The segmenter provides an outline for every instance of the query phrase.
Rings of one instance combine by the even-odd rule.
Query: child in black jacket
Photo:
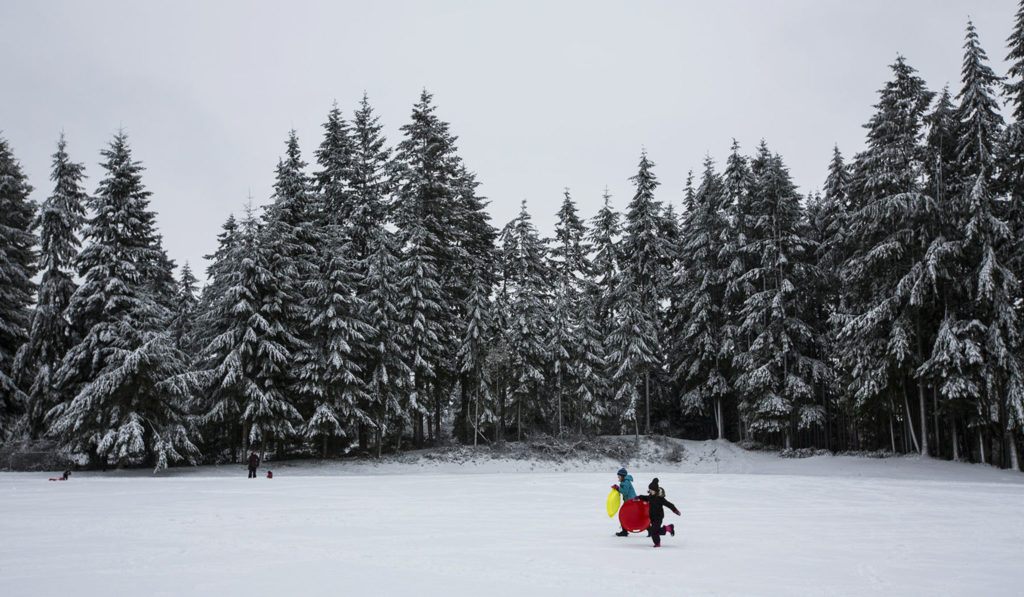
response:
[[[654,547],[660,547],[661,543],[660,537],[667,533],[675,536],[674,524],[662,525],[664,517],[664,508],[667,507],[679,517],[680,511],[670,502],[665,497],[665,493],[664,489],[660,487],[658,478],[654,478],[652,482],[649,484],[648,495],[637,498],[644,501],[649,504],[650,527],[648,532],[654,543]]]

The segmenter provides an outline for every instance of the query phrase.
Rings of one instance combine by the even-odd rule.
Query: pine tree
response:
[[[1013,106],[1013,119],[1018,123],[1024,122],[1024,2],[1020,2],[1016,13],[1013,31],[1007,41],[1009,52],[1006,59],[1010,64],[1008,75],[1010,82],[1006,83],[1004,87],[1005,94]]]
[[[354,202],[348,181],[353,177],[353,157],[354,149],[348,125],[342,116],[336,101],[327,115],[327,119],[323,125],[324,137],[315,154],[317,162],[321,169],[313,177],[315,187],[320,196],[322,215],[324,220],[338,225],[349,222],[354,212]]]
[[[578,424],[581,432],[598,432],[604,419],[608,416],[611,386],[609,379],[607,354],[605,345],[608,335],[603,333],[597,313],[597,301],[594,292],[583,293],[580,308],[580,325],[577,335],[579,340],[575,358],[569,365],[569,371],[575,386],[572,391],[578,414]]]
[[[297,412],[312,412],[314,407],[308,401],[309,396],[300,392],[293,394],[289,391],[298,381],[295,376],[299,369],[295,361],[306,348],[312,332],[311,313],[302,307],[316,298],[310,294],[315,286],[311,283],[320,274],[320,264],[331,258],[326,252],[331,243],[325,219],[318,216],[322,206],[305,171],[307,165],[302,159],[296,132],[292,129],[287,138],[285,155],[277,164],[273,200],[263,213],[264,226],[259,227],[256,248],[265,260],[265,266],[274,283],[261,285],[261,316],[266,317],[267,332],[284,350],[280,356],[288,356],[284,363],[270,358],[263,368],[262,382],[269,400],[283,400]],[[275,407],[246,418],[252,424],[249,442],[272,437],[274,441],[287,440],[292,430],[290,409]],[[281,420],[270,419],[281,415]]]
[[[457,316],[459,303],[453,295],[456,276],[453,269],[462,252],[458,245],[459,227],[458,197],[466,182],[460,175],[460,161],[456,153],[455,137],[449,133],[449,125],[437,118],[430,93],[424,90],[413,108],[411,122],[402,127],[404,138],[398,145],[395,158],[397,193],[393,212],[401,243],[406,248],[401,269],[405,277],[403,293],[414,289],[427,294],[408,298],[404,309],[409,322],[415,322],[416,330],[411,348],[417,355],[415,368],[417,393],[417,438],[421,444],[423,437],[422,414],[431,414],[431,435],[439,436],[443,406],[449,395],[449,381],[455,377],[456,354],[461,334]]]
[[[681,258],[673,278],[671,292],[675,302],[669,337],[671,341],[668,351],[672,376],[681,387],[680,394],[684,412],[712,413],[715,420],[718,440],[724,438],[725,403],[732,394],[730,365],[734,350],[734,341],[730,334],[725,300],[728,262],[723,260],[731,231],[728,220],[725,187],[719,175],[715,172],[713,161],[709,158],[705,161],[702,181],[692,200],[692,209],[687,212],[680,247]]]
[[[551,356],[550,364],[554,378],[557,410],[557,433],[562,436],[566,411],[575,414],[576,405],[566,404],[566,388],[576,387],[577,381],[572,378],[572,365],[578,357],[577,352],[582,340],[580,314],[582,292],[587,286],[589,265],[586,259],[588,249],[585,243],[586,230],[567,188],[560,209],[550,252],[550,268],[555,274],[551,325],[547,335],[548,350]]]
[[[604,335],[610,333],[613,326],[615,311],[614,291],[618,284],[622,259],[620,240],[621,233],[620,214],[611,207],[609,194],[606,188],[603,197],[603,205],[594,218],[587,237],[593,253],[590,262],[590,268],[594,278],[592,289],[598,326]]]
[[[888,415],[891,443],[895,450],[893,423],[901,400],[908,431],[914,445],[926,453],[926,436],[918,443],[905,390],[909,386],[917,388],[920,410],[925,411],[925,380],[915,379],[915,371],[925,359],[935,333],[933,308],[937,299],[927,278],[933,273],[924,265],[936,235],[935,202],[921,185],[928,155],[922,141],[924,116],[933,95],[901,56],[892,67],[894,77],[881,91],[876,113],[868,123],[868,148],[857,156],[849,190],[850,209],[848,231],[851,251],[841,274],[846,297],[844,311],[834,318],[841,327],[839,353],[845,370],[851,373],[848,391],[862,412]]]
[[[270,267],[272,246],[263,242],[263,230],[250,206],[244,218],[230,236],[231,242],[223,243],[216,262],[210,267],[224,275],[220,281],[222,290],[211,305],[209,317],[218,332],[208,343],[201,354],[204,394],[207,398],[204,420],[231,434],[239,433],[240,443],[228,442],[244,451],[251,444],[265,446],[264,442],[290,437],[295,434],[295,424],[301,422],[301,415],[286,395],[285,371],[291,366],[293,358],[289,348],[294,342],[283,323],[279,294],[280,281]]]
[[[187,355],[194,355],[197,347],[196,342],[195,319],[199,311],[198,281],[187,261],[182,267],[179,275],[177,296],[171,328],[171,335],[176,347]]]
[[[958,174],[966,189],[972,180],[984,171],[988,182],[994,176],[996,147],[1002,135],[1003,122],[996,97],[996,89],[1002,81],[987,64],[987,55],[981,46],[973,23],[968,21],[962,70],[963,87],[957,97],[960,103],[957,110],[958,126],[957,158],[959,169]]]
[[[51,430],[69,448],[87,453],[92,461],[116,465],[147,463],[159,469],[179,460],[194,462],[199,455],[187,410],[195,386],[182,353],[176,349],[165,327],[170,318],[153,274],[167,265],[155,228],[155,216],[149,209],[149,192],[143,187],[141,163],[134,161],[124,133],[120,131],[103,153],[105,174],[89,204],[93,214],[83,234],[88,243],[78,257],[77,266],[83,282],[71,297],[66,314],[78,326],[80,340],[65,355],[55,377],[58,387],[72,398],[49,411],[54,420]]]
[[[750,344],[735,359],[741,372],[736,381],[753,432],[783,433],[787,449],[791,444],[792,425],[805,429],[823,422],[823,414],[814,401],[814,382],[826,375],[825,366],[817,357],[815,331],[808,321],[811,313],[813,297],[802,290],[814,281],[816,274],[813,259],[814,242],[806,237],[802,224],[800,198],[780,157],[770,153],[763,142],[751,167],[754,181],[750,198],[751,224],[747,243],[743,249],[751,259],[752,267],[742,276],[755,290],[743,301],[741,331],[751,338]]]
[[[491,286],[478,277],[472,283],[472,289],[468,302],[468,308],[466,332],[458,352],[461,373],[465,375],[463,383],[467,385],[466,390],[472,398],[472,409],[470,425],[473,436],[473,446],[477,445],[478,439],[483,436],[480,430],[481,422],[493,419],[494,414],[488,403],[486,387],[485,366],[488,348],[488,343],[491,339],[492,313],[491,303],[489,297]]]
[[[302,431],[303,436],[310,441],[321,440],[322,456],[326,457],[330,438],[346,436],[361,425],[373,425],[373,411],[369,409],[369,399],[357,359],[357,351],[373,331],[365,320],[367,306],[357,294],[358,275],[349,254],[353,249],[344,239],[340,225],[330,225],[327,231],[328,244],[323,252],[325,257],[319,276],[307,282],[305,320],[309,322],[308,340],[297,356],[298,393],[309,398],[313,408]]]
[[[640,421],[640,401],[644,398],[638,388],[657,359],[655,344],[657,340],[657,327],[648,310],[642,308],[640,284],[633,281],[631,274],[627,273],[620,279],[620,286],[617,290],[619,314],[617,325],[608,339],[609,347],[608,362],[612,370],[612,383],[617,414],[622,422],[632,422],[635,438],[639,443]]]
[[[660,354],[660,339],[657,328],[659,302],[663,295],[663,287],[666,274],[662,269],[667,251],[664,241],[660,235],[662,224],[661,203],[654,199],[654,192],[659,184],[653,172],[654,163],[648,159],[646,152],[642,152],[637,174],[631,178],[637,189],[627,209],[622,244],[623,262],[629,278],[636,286],[637,298],[645,319],[655,325],[654,335],[649,340],[652,354]],[[649,434],[651,409],[649,384],[651,373],[658,365],[657,360],[652,360],[643,372],[642,378],[644,386],[644,432]]]
[[[1001,134],[1002,122],[994,96],[999,80],[988,66],[973,24],[968,22],[959,111],[959,130],[957,154],[962,193],[953,203],[953,212],[960,216],[950,231],[956,236],[941,245],[940,255],[947,259],[947,268],[956,274],[947,276],[953,296],[946,309],[943,331],[953,337],[933,351],[932,358],[922,366],[922,371],[944,380],[955,379],[962,382],[954,386],[948,382],[941,387],[948,402],[969,397],[978,410],[980,424],[986,434],[992,423],[998,424],[1003,466],[1010,466],[1010,453],[1016,454],[1014,431],[1018,421],[1010,421],[1024,407],[1016,303],[1020,283],[1006,262],[1007,248],[1011,246],[1010,228],[1000,215],[992,194],[994,182],[991,172],[996,168],[995,143]],[[988,450],[983,445],[980,456],[984,462]]]
[[[422,416],[429,407],[429,393],[438,381],[438,372],[445,354],[446,322],[445,300],[436,261],[430,249],[433,243],[427,226],[413,222],[410,227],[403,231],[405,248],[398,266],[398,290],[403,324],[408,331],[406,346],[410,367],[413,373],[413,387],[402,407],[403,411],[416,416],[418,421],[413,433],[418,445],[423,441]]]
[[[28,338],[32,315],[29,308],[32,302],[35,285],[32,280],[38,268],[34,247],[37,239],[32,229],[37,206],[28,198],[32,190],[7,141],[0,136],[0,440],[7,439],[16,421],[23,414],[28,399],[24,391],[15,381],[14,361],[18,350]]]
[[[474,174],[461,163],[457,167],[456,190],[453,219],[455,223],[455,261],[449,271],[449,285],[461,340],[460,351],[464,345],[474,314],[481,304],[475,301],[474,296],[479,294],[488,298],[497,280],[497,254],[495,244],[497,232],[492,225],[486,209],[488,201],[476,193],[479,185]],[[477,386],[478,380],[460,366],[457,372],[461,394],[460,404],[456,414],[456,437],[467,444],[473,432],[477,402],[470,393],[471,388]]]
[[[383,128],[369,103],[368,96],[364,93],[359,107],[355,112],[350,133],[352,144],[351,168],[348,181],[354,207],[349,235],[357,256],[364,258],[370,253],[369,246],[376,238],[375,230],[386,220],[387,199],[391,186],[391,153],[382,132]]]
[[[519,215],[502,231],[501,240],[503,250],[506,292],[508,296],[508,310],[505,321],[509,355],[511,407],[515,413],[518,439],[522,439],[525,426],[548,415],[539,399],[543,392],[546,380],[545,367],[549,357],[545,340],[545,330],[550,327],[548,271],[545,262],[545,248],[530,217],[524,199]]]
[[[80,247],[79,233],[84,222],[86,194],[82,188],[84,165],[72,161],[66,151],[66,142],[62,133],[53,158],[51,177],[55,184],[53,193],[44,201],[33,223],[33,229],[38,231],[40,242],[39,264],[43,270],[28,340],[18,351],[14,367],[15,377],[21,388],[28,388],[28,429],[32,437],[39,437],[45,432],[45,414],[61,401],[53,386],[53,376],[63,357],[74,341],[71,328],[64,313],[77,286],[74,279],[74,263]]]

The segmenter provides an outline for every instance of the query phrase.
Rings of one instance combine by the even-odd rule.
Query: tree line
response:
[[[424,90],[392,148],[365,94],[350,119],[336,105],[328,112],[312,165],[303,160],[296,131],[289,132],[269,205],[225,220],[202,286],[187,262],[179,270],[164,250],[143,178],[123,130],[102,150],[101,179],[92,193],[85,191],[85,167],[71,158],[62,134],[53,157],[52,192],[39,206],[9,144],[0,138],[0,438],[53,437],[94,464],[167,466],[172,463],[235,460],[249,447],[296,455],[378,454],[441,442],[488,443],[545,434],[669,433],[686,437],[749,440],[784,447],[906,451],[1017,467],[1024,408],[1021,325],[1024,216],[1024,2],[1009,41],[1009,76],[994,73],[973,25],[968,23],[959,91],[933,92],[903,57],[897,58],[868,123],[865,148],[847,159],[835,148],[823,191],[800,195],[781,156],[763,141],[748,154],[734,141],[724,165],[707,158],[699,174],[688,176],[678,213],[660,188],[653,161],[642,151],[632,181],[635,192],[621,213],[608,196],[592,219],[582,218],[568,188],[561,201],[552,238],[541,237],[524,202],[518,216],[499,229],[492,225],[475,175],[459,155],[455,137]],[[1014,118],[1007,125],[1000,111],[1000,95]]]

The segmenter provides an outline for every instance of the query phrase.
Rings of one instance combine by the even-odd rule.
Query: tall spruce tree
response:
[[[171,325],[171,335],[176,347],[187,355],[194,355],[197,348],[196,338],[195,319],[199,311],[198,279],[194,275],[187,261],[182,267],[179,275],[177,297]]]
[[[806,237],[802,221],[800,198],[780,157],[770,153],[763,142],[751,167],[754,181],[750,198],[751,225],[747,242],[742,249],[751,259],[752,268],[742,275],[754,290],[743,303],[741,330],[752,340],[736,358],[736,363],[741,372],[736,379],[750,423],[750,430],[756,433],[782,433],[787,448],[792,445],[793,427],[803,429],[823,423],[823,413],[814,400],[814,382],[825,375],[825,366],[818,358],[815,331],[809,321],[815,297],[804,290],[813,282],[816,274],[813,257],[814,243]]]
[[[501,240],[505,262],[505,291],[508,296],[508,310],[505,321],[509,355],[511,408],[515,414],[518,439],[522,439],[526,426],[552,419],[541,398],[544,394],[545,368],[549,358],[544,332],[550,327],[548,270],[545,260],[545,248],[531,219],[524,200],[519,214],[503,231]]]
[[[575,203],[566,188],[555,227],[555,238],[551,240],[550,259],[550,269],[556,275],[552,285],[554,289],[551,311],[551,325],[547,335],[548,348],[555,390],[558,435],[563,433],[565,414],[576,418],[578,405],[567,403],[567,398],[573,394],[566,389],[578,385],[573,377],[573,364],[579,357],[577,352],[581,345],[581,293],[587,288],[589,264],[586,259],[588,249],[585,241],[586,229],[578,215]]]
[[[979,451],[981,460],[986,461],[990,449],[984,440],[991,426],[995,424],[1000,444],[999,458],[1001,466],[1009,466],[1016,451],[1014,432],[1024,403],[1019,350],[1020,341],[1015,303],[1018,295],[1019,282],[1007,263],[1007,253],[1012,244],[1009,227],[1000,215],[992,190],[995,183],[992,174],[996,168],[996,144],[1001,135],[1003,123],[994,97],[999,80],[989,67],[974,26],[969,21],[962,74],[963,87],[959,95],[957,158],[960,193],[954,203],[954,212],[960,216],[954,229],[960,233],[944,245],[942,254],[951,260],[949,271],[956,272],[953,307],[947,306],[944,327],[956,340],[937,346],[925,370],[935,361],[938,374],[944,379],[955,378],[964,382],[959,387],[943,384],[949,400],[967,397],[976,404],[982,433]],[[944,364],[952,362],[960,364],[954,374]],[[958,347],[960,354],[944,354]]]
[[[847,305],[835,319],[841,326],[839,350],[844,367],[850,374],[850,392],[863,416],[888,417],[891,445],[896,450],[894,420],[902,411],[907,433],[915,447],[927,454],[927,434],[918,441],[906,393],[913,388],[917,390],[922,431],[925,422],[925,382],[914,374],[927,355],[935,334],[933,311],[936,298],[928,279],[932,273],[924,264],[936,236],[935,203],[922,184],[927,154],[922,142],[924,117],[933,95],[901,56],[891,67],[894,77],[881,91],[876,113],[867,124],[868,148],[857,156],[849,192],[850,210],[848,232],[852,249],[841,274]]]
[[[413,390],[413,372],[409,364],[406,343],[411,332],[401,310],[402,299],[399,293],[399,259],[394,237],[385,227],[379,226],[370,244],[370,252],[366,267],[366,277],[363,281],[367,306],[367,320],[370,330],[364,344],[367,353],[365,365],[371,402],[376,408],[374,426],[377,432],[376,444],[378,457],[382,454],[384,440],[394,421],[398,421],[397,442],[401,441],[401,427],[408,421],[410,413],[403,411],[402,396]]]
[[[210,306],[210,313],[207,318],[218,332],[206,345],[201,355],[202,377],[206,399],[204,418],[207,423],[216,425],[218,430],[240,438],[240,442],[227,441],[228,445],[245,450],[251,445],[265,447],[266,443],[294,436],[301,416],[287,395],[288,389],[282,380],[294,360],[289,347],[295,344],[283,322],[279,293],[281,282],[270,267],[272,246],[264,243],[260,223],[249,205],[244,217],[230,236],[231,242],[223,243],[211,268],[222,273],[221,291]]]
[[[195,461],[199,454],[189,419],[190,400],[195,386],[184,356],[175,346],[165,326],[171,317],[153,275],[168,265],[155,228],[155,216],[149,209],[149,194],[141,181],[142,165],[133,159],[125,134],[119,131],[103,154],[105,175],[88,204],[93,214],[83,235],[88,242],[76,262],[83,282],[72,296],[66,314],[78,327],[79,341],[66,353],[55,378],[60,390],[72,398],[51,410],[54,421],[51,431],[68,447],[88,454],[91,461],[115,465],[148,464],[159,470],[176,461]]]
[[[24,413],[28,399],[23,389],[15,381],[14,363],[17,351],[28,338],[32,315],[29,308],[32,302],[35,285],[32,280],[38,269],[35,247],[37,239],[32,229],[37,206],[28,197],[32,190],[7,141],[0,136],[0,442],[10,435],[18,418]]]
[[[329,225],[324,236],[327,243],[321,252],[324,258],[319,275],[308,281],[305,291],[305,319],[309,326],[308,338],[296,358],[299,393],[308,398],[312,407],[302,431],[304,438],[321,443],[321,455],[326,458],[331,438],[347,437],[361,426],[373,426],[373,413],[357,359],[357,351],[373,332],[366,320],[368,307],[357,293],[358,275],[355,270],[354,261],[349,255],[353,250],[343,234],[341,225]]]
[[[456,352],[461,335],[458,314],[459,302],[454,299],[455,267],[462,252],[458,245],[458,195],[465,181],[461,177],[454,136],[450,134],[448,124],[437,117],[431,95],[425,89],[413,108],[410,122],[402,127],[403,137],[396,151],[396,195],[393,214],[403,248],[403,295],[415,290],[426,294],[407,297],[404,309],[408,321],[416,330],[410,347],[416,354],[417,419],[416,435],[419,443],[424,439],[421,414],[430,414],[430,434],[439,436],[443,406],[449,396],[450,382],[455,375]]]
[[[637,174],[630,178],[637,189],[626,211],[622,247],[624,265],[636,293],[644,318],[655,325],[654,335],[648,339],[653,356],[660,354],[660,336],[657,323],[659,303],[663,295],[663,287],[666,274],[663,270],[667,248],[661,235],[662,223],[662,206],[654,197],[654,192],[660,184],[653,172],[654,163],[650,161],[645,150],[641,155]],[[655,359],[645,366],[642,376],[644,407],[644,421],[642,426],[645,433],[650,433],[651,404],[650,399],[650,378],[653,371],[658,365],[659,360]]]
[[[75,340],[70,324],[64,314],[77,285],[74,279],[74,265],[80,246],[79,235],[85,219],[85,203],[88,197],[82,187],[84,176],[84,165],[71,160],[66,150],[66,141],[62,133],[53,156],[51,179],[54,183],[54,191],[43,203],[33,223],[33,228],[38,231],[40,242],[39,263],[43,272],[40,282],[28,340],[18,351],[15,366],[15,378],[28,392],[27,424],[30,435],[36,439],[45,432],[45,413],[62,401],[54,389],[54,373],[67,351]]]
[[[735,344],[730,332],[725,302],[728,264],[725,249],[730,240],[731,231],[727,217],[728,212],[727,195],[721,178],[715,171],[713,162],[709,157],[705,162],[702,180],[694,195],[692,208],[686,213],[680,246],[680,262],[675,270],[671,291],[675,304],[670,330],[668,351],[672,376],[680,387],[680,398],[684,412],[711,413],[714,419],[717,439],[724,439],[726,403],[732,396],[730,368]]]

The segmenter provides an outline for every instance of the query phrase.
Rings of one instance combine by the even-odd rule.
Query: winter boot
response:
[[[665,526],[665,528],[671,536],[675,537],[675,533],[674,524],[670,524]]]
[[[630,534],[624,529],[623,529],[619,532],[615,533],[615,536],[622,537],[626,537]]]

